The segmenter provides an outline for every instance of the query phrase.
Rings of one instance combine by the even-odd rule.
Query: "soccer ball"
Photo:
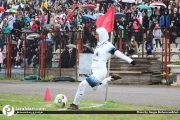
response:
[[[66,96],[62,94],[58,94],[58,96],[57,94],[54,100],[55,105],[58,107],[65,107],[66,103],[67,105],[67,101],[68,101]]]

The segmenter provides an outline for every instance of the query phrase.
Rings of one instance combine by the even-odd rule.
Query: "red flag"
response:
[[[115,12],[114,7],[110,7],[112,8],[108,8],[110,9],[102,16],[97,19],[96,24],[97,28],[102,27],[104,27],[108,32],[112,32],[114,28],[114,10]]]

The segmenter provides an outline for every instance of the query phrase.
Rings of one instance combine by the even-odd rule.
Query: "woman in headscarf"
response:
[[[156,23],[156,25],[153,31],[153,35],[155,39],[156,43],[156,48],[158,48],[158,44],[159,42],[159,46],[160,48],[162,44],[161,43],[161,39],[160,41],[162,34],[162,32],[160,28],[158,23]]]
[[[128,53],[129,55],[136,54],[137,53],[137,49],[138,45],[136,41],[134,36],[131,37],[131,42],[130,40],[128,47],[129,45],[129,49]]]
[[[148,29],[146,33],[145,43],[146,47],[147,55],[151,55],[152,53],[153,46],[152,42],[153,40],[153,36]]]
[[[69,68],[73,68],[76,64],[76,48],[73,48],[70,54],[69,67]]]
[[[69,66],[70,54],[68,48],[66,47],[62,53],[61,56],[61,68],[68,68]]]
[[[88,86],[91,86],[93,90],[97,90],[103,87],[108,84],[108,82],[120,79],[121,77],[118,75],[114,74],[111,76],[107,78],[106,79],[107,72],[106,63],[111,54],[113,54],[118,57],[124,60],[125,60],[133,65],[135,65],[135,61],[128,57],[123,54],[118,50],[109,42],[108,41],[109,37],[108,33],[106,29],[102,27],[101,27],[96,30],[96,36],[95,34],[98,44],[97,42],[96,50],[95,48],[93,59],[91,69],[92,67],[92,75],[88,77],[79,84],[78,89],[73,102],[70,106],[69,109],[73,109],[74,110],[78,109],[78,105],[84,94],[85,90]]]
[[[137,19],[140,24],[142,24],[143,18],[142,17],[142,13],[140,12],[138,12]]]
[[[13,25],[15,20],[15,16],[14,18],[12,14],[11,13],[9,17],[8,18],[8,22],[7,20],[8,25],[12,31],[13,28]]]
[[[171,22],[169,13],[167,12],[169,11],[165,11],[164,20],[164,27],[169,27]]]
[[[134,23],[133,21],[133,25],[134,31],[135,39],[138,40],[138,36],[139,26],[138,20],[135,19]]]
[[[50,24],[55,24],[54,13],[51,13],[50,20]]]

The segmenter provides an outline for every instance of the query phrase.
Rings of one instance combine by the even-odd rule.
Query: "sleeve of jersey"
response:
[[[129,63],[131,63],[133,60],[122,53],[118,50],[117,49],[114,53],[114,55],[121,59],[122,59],[128,62]]]
[[[118,57],[119,58],[124,60],[128,62],[129,63],[131,63],[133,60],[122,53],[118,50],[116,50],[116,48],[112,45],[110,45],[110,48],[109,53],[110,53]]]
[[[116,49],[110,42],[108,45],[109,50],[107,51],[111,54],[114,54],[116,50]]]

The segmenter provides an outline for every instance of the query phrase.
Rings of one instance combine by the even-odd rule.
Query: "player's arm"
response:
[[[133,60],[129,57],[128,57],[122,53],[114,47],[110,50],[110,53],[118,57],[119,58],[124,60],[133,65],[135,65],[136,64],[134,60]]]

